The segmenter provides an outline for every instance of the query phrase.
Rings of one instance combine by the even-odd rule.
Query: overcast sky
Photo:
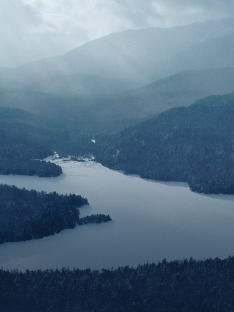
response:
[[[234,0],[0,0],[0,37],[1,41],[0,60],[0,66],[14,66],[29,61],[64,53],[88,41],[110,33],[127,29],[136,29],[154,26],[167,27],[218,18],[229,17],[234,11]]]

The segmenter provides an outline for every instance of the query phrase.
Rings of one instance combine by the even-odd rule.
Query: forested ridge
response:
[[[74,228],[77,224],[97,223],[106,222],[111,220],[110,216],[102,215],[101,214],[88,216],[83,218],[79,218],[79,211],[77,208],[88,204],[88,200],[78,195],[73,194],[67,195],[61,195],[54,192],[52,193],[38,192],[34,190],[29,191],[25,189],[19,189],[14,186],[0,185],[0,243],[22,241],[45,237],[59,232],[65,229]]]
[[[0,108],[0,174],[34,175],[45,177],[59,176],[62,172],[62,170],[60,166],[54,164],[39,160],[53,154],[53,133],[47,129],[43,129],[40,125],[40,119],[34,115],[18,109],[14,109]]]
[[[218,259],[201,261],[189,260],[168,262],[164,260],[158,264],[146,264],[133,268],[125,267],[114,270],[103,269],[102,271],[80,270],[67,270],[27,271],[23,273],[15,271],[11,272],[0,270],[0,311],[15,312],[73,312],[77,311],[86,312],[110,312],[188,312],[233,312],[234,308],[234,257],[223,260]]]
[[[69,111],[70,106],[66,110],[54,105],[52,109],[47,102],[49,111],[46,117],[46,111],[41,115],[37,112],[36,114],[27,112],[21,109],[0,107],[0,174],[35,175],[42,177],[57,177],[63,172],[60,166],[41,160],[57,151],[61,156],[74,155],[89,155],[95,152],[96,145],[91,142],[94,134],[93,126],[88,130],[84,124],[92,124],[88,115],[83,113],[79,114],[79,107],[77,108],[78,112]]]
[[[147,178],[166,181],[177,181],[188,182],[191,189],[194,191],[206,193],[215,193],[234,194],[234,94],[222,96],[213,96],[200,100],[193,105],[187,108],[183,107],[172,109],[153,118],[137,126],[125,130],[119,134],[111,136],[104,141],[102,146],[97,154],[97,160],[111,168],[123,170],[127,173],[139,174],[142,178]]]

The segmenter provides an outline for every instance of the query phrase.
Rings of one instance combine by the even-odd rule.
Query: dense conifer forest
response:
[[[80,218],[78,222],[79,225],[82,225],[92,223],[104,223],[112,220],[110,216],[109,215],[99,214],[94,214],[96,215],[92,215]]]
[[[201,261],[189,260],[168,262],[165,260],[158,264],[147,264],[139,266],[135,269],[127,267],[111,270],[105,269],[101,271],[81,270],[67,270],[27,271],[23,273],[15,271],[11,272],[0,270],[0,310],[10,312],[73,312],[77,311],[86,312],[110,312],[187,312],[233,312],[234,308],[234,257],[223,260],[218,259]]]
[[[112,168],[123,170],[127,173],[138,174],[144,178],[167,181],[176,181],[187,182],[193,191],[205,193],[213,193],[234,194],[234,122],[234,94],[221,96],[214,96],[203,99],[188,108],[183,107],[172,109],[155,117],[152,119],[132,128],[126,129],[121,133],[110,137],[105,141],[97,154],[97,160],[101,162],[105,165]]]
[[[15,109],[0,108],[0,174],[34,175],[45,177],[59,176],[62,172],[61,166],[38,160],[53,154],[53,150],[52,143],[54,134],[47,129],[43,129],[39,124],[41,120],[34,115],[21,110]]]
[[[30,176],[49,177],[56,177],[62,174],[62,168],[56,164],[44,161],[36,160],[20,160],[14,157],[6,159],[0,159],[0,174],[7,175],[11,174],[16,175],[26,175]]]
[[[106,222],[111,220],[110,216],[102,215],[93,215],[82,218],[79,217],[79,211],[77,208],[88,204],[88,200],[78,195],[71,194],[69,195],[60,195],[55,192],[51,193],[37,192],[34,190],[29,191],[25,189],[19,189],[14,186],[0,185],[0,243],[22,241],[45,237],[59,232],[65,229],[74,228],[77,224],[97,223]]]

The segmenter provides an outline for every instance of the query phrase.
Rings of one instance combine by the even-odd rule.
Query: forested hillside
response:
[[[138,174],[143,177],[157,180],[170,181],[185,181],[189,183],[190,188],[194,191],[206,193],[217,193],[234,194],[234,125],[233,121],[234,115],[234,94],[225,96],[214,96],[203,99],[188,108],[183,107],[172,109],[150,120],[135,127],[127,129],[123,132],[117,135],[109,137],[103,144],[97,156],[98,160],[111,168],[123,170],[127,173],[131,173]]]
[[[223,260],[218,259],[201,261],[189,260],[168,262],[164,260],[158,264],[148,264],[140,266],[135,269],[126,267],[113,270],[91,271],[90,269],[84,270],[41,271],[11,272],[0,271],[0,310],[10,312],[68,312],[81,311],[110,312],[187,312],[234,312],[234,257]]]
[[[0,174],[36,175],[46,177],[58,176],[63,172],[60,166],[54,164],[38,160],[53,154],[53,147],[52,143],[54,140],[52,132],[45,129],[39,125],[39,119],[35,116],[22,110],[1,108],[0,111]]]

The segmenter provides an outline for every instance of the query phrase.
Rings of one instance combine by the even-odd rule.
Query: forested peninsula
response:
[[[40,238],[58,233],[65,229],[71,229],[79,225],[90,223],[98,223],[111,221],[110,216],[99,214],[80,218],[78,208],[88,204],[88,200],[78,195],[73,194],[67,195],[61,195],[54,192],[52,193],[38,192],[34,190],[29,191],[25,189],[19,189],[14,186],[0,185],[0,243],[22,241]]]

